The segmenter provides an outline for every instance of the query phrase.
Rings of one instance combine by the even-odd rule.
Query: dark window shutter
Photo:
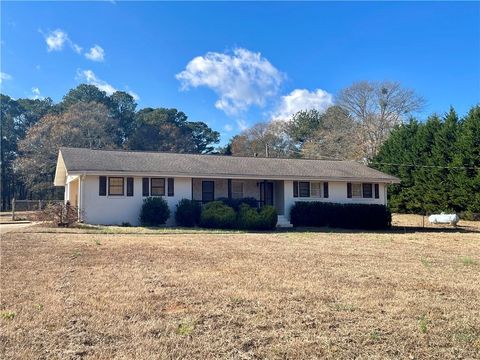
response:
[[[128,177],[127,180],[127,196],[134,196],[134,178],[130,177]]]
[[[323,184],[323,188],[324,198],[328,198],[329,196],[329,191],[328,182],[324,182]]]
[[[347,183],[347,198],[352,198],[352,185],[351,183]]]
[[[298,197],[298,181],[294,181],[293,184],[293,197]]]
[[[374,187],[375,194],[375,198],[378,199],[379,197],[379,184],[375,184]]]
[[[168,196],[174,196],[174,178],[168,178],[167,182],[168,186]]]
[[[105,176],[100,176],[99,179],[99,196],[106,196],[107,186],[107,177]]]
[[[143,178],[142,181],[142,195],[145,196],[149,196],[149,178]]]
[[[227,181],[228,193],[228,198],[231,199],[232,197],[232,179],[228,179]]]

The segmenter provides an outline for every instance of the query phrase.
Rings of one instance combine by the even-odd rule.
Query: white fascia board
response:
[[[327,181],[350,182],[367,182],[389,184],[400,183],[400,181],[395,179],[367,178],[353,178],[331,177],[312,177],[290,176],[272,176],[268,175],[264,176],[255,175],[231,174],[226,175],[218,174],[213,175],[211,174],[198,174],[176,173],[148,172],[133,172],[111,171],[73,171],[68,173],[68,175],[115,176],[150,177],[166,177],[189,178],[227,179],[258,180],[286,180],[303,181],[301,180],[310,181],[322,181],[329,182]]]

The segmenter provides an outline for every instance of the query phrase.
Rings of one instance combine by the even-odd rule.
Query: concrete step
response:
[[[277,222],[277,227],[287,228],[289,227],[293,227],[293,226],[285,215],[278,215]]]

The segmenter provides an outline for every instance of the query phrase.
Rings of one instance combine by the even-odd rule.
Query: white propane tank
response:
[[[456,225],[459,221],[460,220],[458,215],[456,214],[448,214],[442,213],[440,214],[436,214],[430,215],[428,219],[430,223],[435,224],[448,224],[456,226]]]

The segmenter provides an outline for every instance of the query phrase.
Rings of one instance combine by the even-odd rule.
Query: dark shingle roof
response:
[[[343,161],[321,160],[242,157],[214,155],[183,154],[173,153],[106,150],[96,150],[64,147],[60,149],[68,173],[85,171],[96,172],[155,173],[169,175],[180,175],[197,177],[204,176],[236,176],[272,178],[299,179],[305,178],[316,179],[360,179],[390,182],[399,182],[399,179],[353,161]]]

